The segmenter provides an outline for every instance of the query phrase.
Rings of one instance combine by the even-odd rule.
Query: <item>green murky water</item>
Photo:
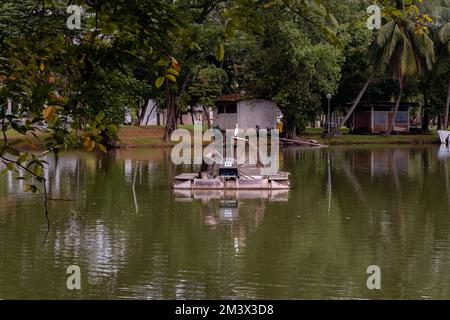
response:
[[[105,158],[92,154],[73,152],[62,155],[56,168],[51,158],[47,175],[50,180],[49,191],[52,198],[76,200],[50,202],[51,229],[47,243],[40,246],[46,232],[42,196],[23,193],[24,184],[7,175],[0,176],[0,299],[53,299],[258,299],[427,298],[450,299],[450,189],[447,150],[434,146],[397,146],[393,147],[354,147],[307,150],[295,148],[282,150],[281,167],[291,172],[294,189],[288,193],[246,192],[226,194],[217,193],[175,194],[170,187],[173,175],[193,168],[171,166],[167,150],[137,150],[119,151]],[[366,270],[369,265],[379,265],[382,273],[382,290],[368,291]],[[82,290],[68,290],[66,268],[71,265],[79,265],[81,272]]]

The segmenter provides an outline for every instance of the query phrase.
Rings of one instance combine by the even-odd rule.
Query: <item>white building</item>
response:
[[[158,110],[157,105],[155,100],[151,99],[150,99],[145,109],[144,108],[145,113],[143,117],[142,116],[142,121],[138,124],[141,126],[153,125],[157,125],[158,123],[158,118],[157,120],[158,114]]]
[[[166,123],[167,115],[165,110],[160,111],[158,108],[155,100],[150,99],[146,108],[144,109],[145,113],[139,125],[142,126],[160,125],[164,126]],[[193,108],[192,113],[189,111],[181,115],[181,119],[178,119],[178,124],[191,125],[201,123],[206,125],[208,122],[208,115],[210,118],[210,122],[212,119],[212,114],[206,114],[202,106],[197,106]],[[210,110],[207,108],[207,112]]]
[[[271,101],[262,99],[248,98],[246,96],[239,94],[231,94],[225,96],[219,97],[216,101],[217,108],[214,112],[214,126],[218,126],[221,130],[234,129],[238,123],[240,129],[248,129],[252,128],[257,129],[277,129],[277,120],[279,116],[279,111],[277,105]]]
[[[211,112],[210,108],[205,108],[204,110],[202,106],[196,106],[192,108],[192,111],[188,111],[187,113],[182,113],[180,121],[179,119],[179,124],[190,125],[200,124],[207,125],[208,123],[208,118],[209,116],[209,121],[212,122],[213,118],[212,112]]]

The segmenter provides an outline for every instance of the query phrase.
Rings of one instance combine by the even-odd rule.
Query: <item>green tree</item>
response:
[[[0,147],[0,160],[6,164],[6,169],[17,173],[17,167],[25,170],[28,174],[26,178],[33,177],[39,182],[46,182],[41,172],[45,163],[41,158],[45,154],[76,146],[84,146],[89,152],[95,149],[105,152],[117,139],[117,125],[122,123],[124,106],[135,103],[142,99],[142,94],[155,79],[159,68],[157,61],[168,54],[170,47],[169,41],[180,31],[179,17],[171,4],[164,0],[130,0],[125,6],[122,0],[98,1],[25,0],[20,2],[5,0],[0,3],[0,117],[2,140]],[[9,141],[6,131],[8,126],[28,139],[28,133],[41,140],[42,135],[38,135],[44,121],[47,125],[46,134],[42,140],[44,151],[40,154],[20,151],[13,141]],[[68,4],[80,4],[84,11],[81,30],[69,30],[66,26]],[[145,64],[154,79],[139,78],[137,69]],[[10,98],[15,106],[12,114],[6,114],[6,102]],[[28,186],[31,191],[37,192],[39,187],[30,180]],[[45,183],[42,184],[46,201]]]
[[[276,102],[283,113],[285,125],[285,133],[288,138],[295,138],[298,130],[303,131],[308,121],[321,112],[321,99],[328,92],[334,93],[341,75],[341,66],[343,62],[343,52],[328,40],[324,35],[321,29],[312,24],[307,23],[294,12],[288,8],[282,7],[273,7],[268,10],[262,10],[257,13],[263,20],[263,29],[261,34],[240,34],[227,44],[227,54],[233,62],[232,78],[234,91],[244,91],[253,96],[270,99]],[[322,15],[317,14],[314,20],[324,19]]]
[[[178,12],[183,12],[184,23],[181,32],[181,36],[171,36],[170,41],[171,46],[168,57],[159,62],[163,67],[156,82],[157,87],[163,87],[164,91],[164,95],[163,99],[167,115],[165,134],[165,139],[170,140],[171,134],[177,127],[177,121],[182,112],[186,112],[191,103],[197,103],[192,100],[189,93],[191,87],[198,79],[199,71],[209,67],[221,67],[214,55],[217,44],[223,37],[225,26],[225,19],[224,15],[227,9],[228,2],[216,0],[188,1],[182,0],[173,4],[173,9]]]
[[[444,131],[448,128],[450,100],[450,42],[450,22],[448,21],[442,25],[438,32],[439,41],[436,41],[437,61],[436,59],[435,69],[437,74],[447,81],[447,96],[445,104],[443,120]],[[444,78],[447,77],[447,79]]]
[[[195,76],[191,85],[187,92],[187,105],[191,107],[190,111],[192,114],[192,106],[202,107],[205,114],[209,114],[208,109],[211,108],[215,108],[215,104],[216,98],[223,94],[224,84],[227,83],[227,75],[224,70],[213,65],[209,65],[201,69],[199,69]],[[209,117],[208,118],[208,125],[210,128],[211,125]]]
[[[394,116],[388,127],[387,134],[390,134],[393,129],[395,123],[395,119],[404,89],[405,76],[415,75],[421,72],[424,67],[430,69],[432,65],[434,57],[434,48],[432,40],[427,35],[428,31],[426,24],[432,21],[428,15],[423,13],[419,13],[419,9],[414,2],[409,0],[403,1],[382,0],[377,2],[383,6],[383,16],[387,21],[378,33],[371,46],[370,57],[373,70],[371,74],[357,96],[352,106],[347,113],[338,126],[337,130],[348,121],[361,100],[370,84],[374,81],[378,71],[386,72],[393,79],[399,82],[399,91],[394,110]]]

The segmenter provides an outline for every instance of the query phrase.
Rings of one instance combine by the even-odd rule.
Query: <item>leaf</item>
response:
[[[15,157],[19,157],[20,155],[19,151],[16,150],[16,149],[9,147],[6,148],[6,153],[7,153]]]
[[[56,114],[55,114],[51,117],[49,117],[51,118],[46,121],[50,124],[56,124],[59,119],[59,116]]]
[[[171,81],[174,82],[178,81],[177,80],[173,75],[169,74],[165,74],[165,78],[166,78]]]
[[[87,149],[89,146],[91,141],[90,137],[86,137],[84,140],[83,144]]]
[[[31,191],[33,193],[37,193],[37,191],[39,191],[38,187],[35,185],[26,184],[24,189],[25,191],[26,192]]]
[[[43,172],[43,169],[41,164],[36,163],[34,167],[34,171],[33,169],[35,175],[39,177],[41,177]]]
[[[178,71],[177,71],[174,69],[170,68],[166,70],[166,72],[171,74],[177,77],[180,75]]]
[[[164,77],[158,77],[155,82],[155,84],[158,89],[161,88],[162,84],[163,86],[164,81]]]
[[[24,96],[29,97],[31,97],[33,94],[32,90],[30,88],[23,86],[21,87],[23,91],[21,92]]]
[[[224,46],[223,43],[217,43],[215,47],[215,56],[218,61],[221,62],[223,61],[225,54]]]
[[[37,149],[37,148],[36,144],[33,143],[29,137],[25,137],[26,141],[28,142],[32,149]]]
[[[268,9],[277,4],[277,1],[275,0],[269,0],[264,6],[265,9]]]
[[[97,143],[96,145],[99,150],[106,154],[107,153],[107,149],[106,148],[103,144]]]
[[[96,144],[95,142],[91,140],[87,149],[88,152],[90,152],[95,148]]]
[[[95,118],[96,121],[98,122],[102,121],[105,117],[105,114],[102,110]]]
[[[41,72],[44,72],[45,70],[45,64],[43,63],[41,63],[39,68]]]
[[[225,38],[229,38],[233,35],[236,30],[236,27],[237,23],[235,19],[231,19],[231,18],[226,21],[225,26],[224,34]]]
[[[180,64],[178,62],[175,58],[171,57],[171,68],[176,70],[179,73],[181,70]]]
[[[29,158],[29,154],[27,153],[23,153],[16,161],[16,162],[21,163],[22,163],[28,160]]]
[[[55,113],[56,111],[56,107],[54,106],[47,106],[43,111],[43,117],[45,120],[49,120]]]
[[[330,29],[326,27],[320,27],[320,28],[324,35],[330,42],[339,47],[343,46],[342,45],[342,44],[337,37],[336,33],[334,32]]]
[[[166,66],[170,63],[168,62],[170,61],[162,59],[160,60],[156,63],[156,64],[157,67],[161,67]]]
[[[110,134],[115,135],[118,133],[118,129],[115,125],[111,124],[109,125],[108,126],[107,124],[106,129]]]

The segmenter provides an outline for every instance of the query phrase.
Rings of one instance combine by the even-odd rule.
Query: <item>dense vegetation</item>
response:
[[[74,146],[83,146],[87,149],[105,151],[116,144],[117,126],[123,122],[125,108],[132,108],[136,113],[146,107],[149,99],[156,99],[159,108],[167,110],[166,140],[177,126],[177,118],[195,106],[214,107],[215,98],[223,94],[243,92],[249,95],[275,100],[283,112],[287,136],[292,138],[304,130],[308,122],[317,119],[326,107],[326,94],[333,94],[333,110],[347,113],[340,125],[343,125],[362,99],[381,99],[399,102],[403,100],[422,102],[425,130],[431,119],[439,118],[440,127],[448,127],[450,87],[449,56],[450,12],[447,0],[420,1],[406,0],[343,1],[299,0],[70,0],[0,0],[0,86],[1,126],[4,131],[7,124],[20,134],[35,133],[41,128],[35,125],[45,121],[48,134],[45,139],[46,153]],[[42,162],[39,156],[17,150],[4,132],[0,156],[8,170],[16,170],[18,165],[41,180]],[[368,4],[382,5],[383,17],[381,30],[370,31],[366,26]],[[66,26],[68,5],[82,6],[81,29],[70,29]],[[14,114],[6,114],[7,100],[14,104]]]

